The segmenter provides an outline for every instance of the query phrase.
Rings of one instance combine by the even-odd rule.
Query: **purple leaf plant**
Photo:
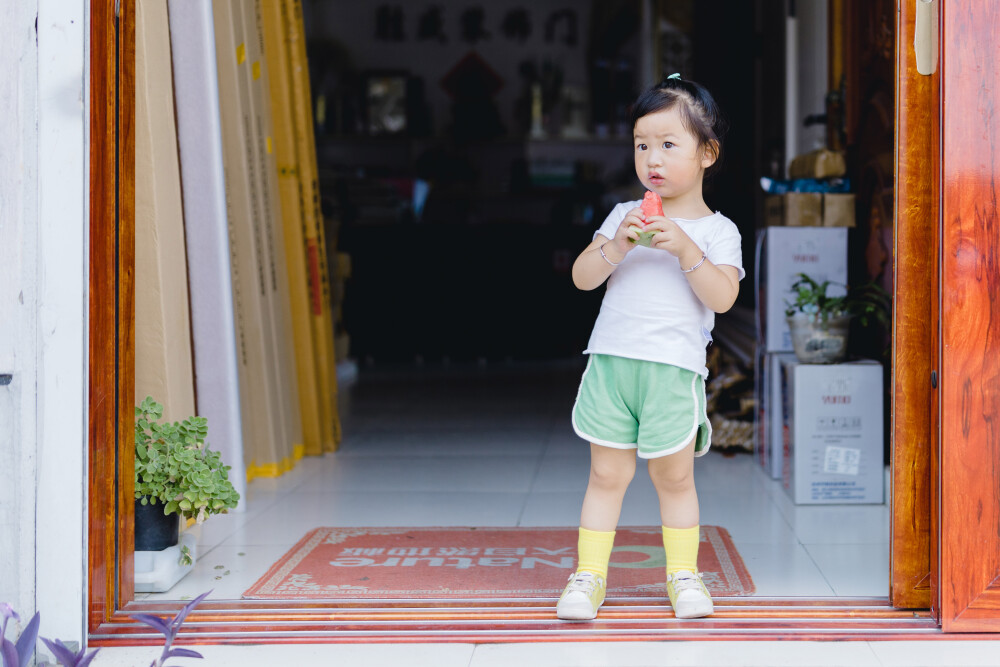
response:
[[[6,638],[6,630],[9,619],[19,620],[21,619],[8,603],[0,603],[0,652],[3,667],[26,667],[31,659],[37,638],[40,619],[39,613],[35,614],[21,633],[16,643],[12,642]]]
[[[7,622],[12,619],[17,622],[21,619],[8,603],[0,603],[0,667],[27,667],[34,652],[38,634],[40,614],[36,613],[21,633],[16,643],[6,639]],[[165,636],[165,643],[161,655],[151,663],[150,667],[166,667],[167,660],[174,658],[204,658],[201,654],[193,650],[172,647],[183,623],[192,610],[212,592],[208,591],[187,603],[171,620],[150,614],[134,614],[132,618],[152,627]],[[100,649],[95,649],[88,654],[85,648],[76,653],[59,639],[51,640],[40,637],[62,667],[88,667]]]
[[[182,648],[172,648],[173,643],[177,636],[183,623],[192,610],[212,592],[209,591],[200,595],[185,605],[172,619],[168,620],[160,616],[149,614],[133,614],[132,618],[153,628],[165,636],[165,643],[161,655],[151,663],[150,667],[165,667],[167,659],[180,657],[203,659],[202,655],[195,651]]]

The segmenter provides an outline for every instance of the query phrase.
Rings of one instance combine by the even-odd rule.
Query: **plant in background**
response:
[[[836,296],[827,295],[830,280],[819,283],[804,273],[799,273],[796,281],[791,287],[796,299],[792,302],[787,301],[786,316],[791,317],[799,313],[811,316],[818,322],[826,323],[832,318],[849,316],[857,317],[860,324],[867,327],[873,319],[883,323],[887,322],[891,297],[882,288],[873,282],[861,287],[848,290],[844,295]]]
[[[867,327],[872,320],[887,321],[890,310],[890,297],[884,290],[873,282],[861,288],[847,290],[845,294],[838,296],[830,296],[826,293],[831,281],[819,283],[805,274],[799,273],[798,278],[792,287],[795,297],[794,302],[787,302],[786,314],[795,355],[801,363],[838,363],[846,356],[851,322],[855,317],[861,325]]]
[[[229,466],[223,465],[220,453],[209,449],[205,439],[207,435],[207,419],[194,416],[177,423],[160,423],[164,407],[147,396],[135,410],[135,497],[144,505],[148,503],[163,504],[165,514],[175,513],[185,518],[192,518],[201,524],[210,514],[224,513],[236,506],[240,498],[228,478]]]

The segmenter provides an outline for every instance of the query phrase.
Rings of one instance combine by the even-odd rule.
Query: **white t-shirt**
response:
[[[638,246],[629,252],[608,279],[606,293],[585,354],[597,353],[670,364],[693,371],[707,377],[706,352],[716,315],[697,298],[681,270],[678,259],[664,250]],[[728,265],[737,267],[740,281],[746,276],[742,264],[741,237],[735,224],[719,212],[696,220],[672,218],[715,265]],[[612,239],[628,211],[641,205],[641,201],[618,203],[595,234]]]

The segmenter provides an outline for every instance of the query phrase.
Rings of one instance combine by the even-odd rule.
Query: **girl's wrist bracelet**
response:
[[[600,253],[603,259],[609,264],[613,266],[618,266],[621,262],[617,263],[613,262],[605,255],[604,246],[606,243],[599,247]]]
[[[689,273],[694,271],[700,267],[707,259],[707,255],[703,253],[702,258],[695,265],[688,269],[681,269],[681,273]]]

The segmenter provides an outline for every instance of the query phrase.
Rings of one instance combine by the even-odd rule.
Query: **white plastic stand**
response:
[[[191,532],[184,532],[180,535],[178,544],[160,551],[134,551],[134,586],[136,592],[147,593],[154,593],[167,592],[181,579],[193,569],[196,558],[197,537]],[[192,562],[190,565],[180,565],[181,549],[186,546],[189,550]]]

